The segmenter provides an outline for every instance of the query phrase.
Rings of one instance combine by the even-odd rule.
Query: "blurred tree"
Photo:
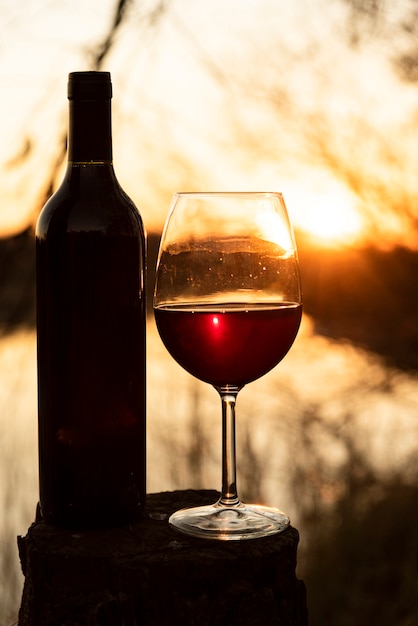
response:
[[[341,6],[347,9],[332,24],[341,39],[339,48],[330,42],[329,50],[319,42],[309,41],[295,52],[276,46],[275,58],[283,59],[282,66],[275,67],[277,76],[299,76],[306,86],[302,91],[296,82],[289,81],[287,91],[264,72],[256,71],[251,78],[257,86],[252,90],[276,115],[278,124],[286,127],[299,145],[300,162],[309,162],[329,172],[357,197],[370,241],[375,245],[391,230],[399,243],[418,249],[418,186],[415,175],[411,176],[418,166],[416,155],[418,90],[405,92],[401,83],[397,83],[397,76],[414,86],[418,79],[418,1],[412,0],[395,5],[379,0],[341,0]]]
[[[404,80],[414,83],[418,81],[418,4],[417,0],[408,0],[403,2],[401,7],[398,2],[396,11],[390,10],[391,6],[386,0],[341,0],[350,10],[350,18],[349,39],[352,45],[358,45],[363,37],[369,37],[378,33],[379,29],[386,32],[386,37],[391,33],[395,37],[395,41],[390,37],[393,48],[391,52],[391,57],[395,67]]]
[[[89,63],[91,71],[101,71],[113,46],[118,32],[124,23],[128,20],[130,15],[129,11],[135,6],[136,0],[117,0],[115,6],[112,19],[108,30],[101,41],[93,48],[88,51],[87,55],[90,61]],[[35,210],[36,216],[39,210],[52,194],[54,190],[58,173],[64,160],[66,155],[67,139],[67,131],[65,128],[59,140],[59,148],[55,162],[49,173],[44,192],[40,205]],[[151,4],[148,11],[141,17],[146,20],[148,25],[152,25],[156,23],[164,13],[164,11],[167,0],[156,0],[154,5]]]

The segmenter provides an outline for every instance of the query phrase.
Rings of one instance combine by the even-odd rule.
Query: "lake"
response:
[[[357,475],[374,488],[367,491],[368,497],[357,505],[366,509],[379,495],[379,487],[401,476],[403,484],[417,485],[418,427],[418,376],[386,366],[380,358],[347,342],[332,341],[314,333],[311,319],[305,314],[298,338],[284,361],[263,378],[247,386],[240,392],[237,403],[238,490],[243,500],[258,500],[283,509],[301,533],[300,556],[302,576],[305,558],[310,552],[319,520],[333,521],[340,504],[347,497]],[[152,318],[148,324],[148,492],[193,488],[221,488],[221,402],[214,389],[192,378],[170,358],[158,336]],[[0,503],[2,515],[0,523],[0,624],[7,626],[16,621],[23,581],[18,558],[16,536],[25,533],[34,518],[38,494],[37,459],[36,341],[34,331],[21,330],[0,339]]]

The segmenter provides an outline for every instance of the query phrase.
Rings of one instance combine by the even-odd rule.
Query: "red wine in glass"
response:
[[[196,377],[217,387],[228,385],[240,387],[264,375],[282,360],[292,345],[299,328],[302,309],[300,303],[282,302],[277,304],[263,303],[245,306],[231,303],[213,306],[200,304],[179,306],[174,304],[155,308],[155,320],[161,337],[169,353],[183,368]]]

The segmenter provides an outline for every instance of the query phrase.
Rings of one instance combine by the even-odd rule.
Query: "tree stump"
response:
[[[298,531],[291,527],[282,533],[265,538],[240,541],[220,541],[187,537],[170,528],[167,521],[170,514],[179,508],[215,502],[219,494],[214,491],[178,491],[148,495],[144,520],[122,528],[84,531],[59,529],[38,519],[29,529],[26,537],[18,537],[19,552],[25,580],[19,618],[19,626],[108,626],[173,625],[220,626],[224,625],[308,626],[305,584],[295,576]]]

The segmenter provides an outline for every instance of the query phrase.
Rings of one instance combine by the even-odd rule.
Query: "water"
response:
[[[375,487],[401,475],[403,483],[417,484],[418,430],[418,376],[385,367],[380,359],[347,343],[331,341],[314,334],[311,320],[305,316],[296,342],[284,361],[270,373],[242,390],[237,403],[238,488],[242,499],[263,502],[283,509],[301,533],[300,554],[309,553],[313,535],[312,519],[330,519],[351,488],[354,471],[375,479]],[[190,488],[220,488],[221,437],[220,402],[215,390],[189,376],[168,355],[157,334],[154,323],[150,320],[148,332],[148,492]],[[25,533],[34,518],[37,496],[36,358],[35,334],[31,331],[21,331],[0,339],[0,523],[0,624],[6,626],[16,621],[23,581],[18,560],[16,536]]]

